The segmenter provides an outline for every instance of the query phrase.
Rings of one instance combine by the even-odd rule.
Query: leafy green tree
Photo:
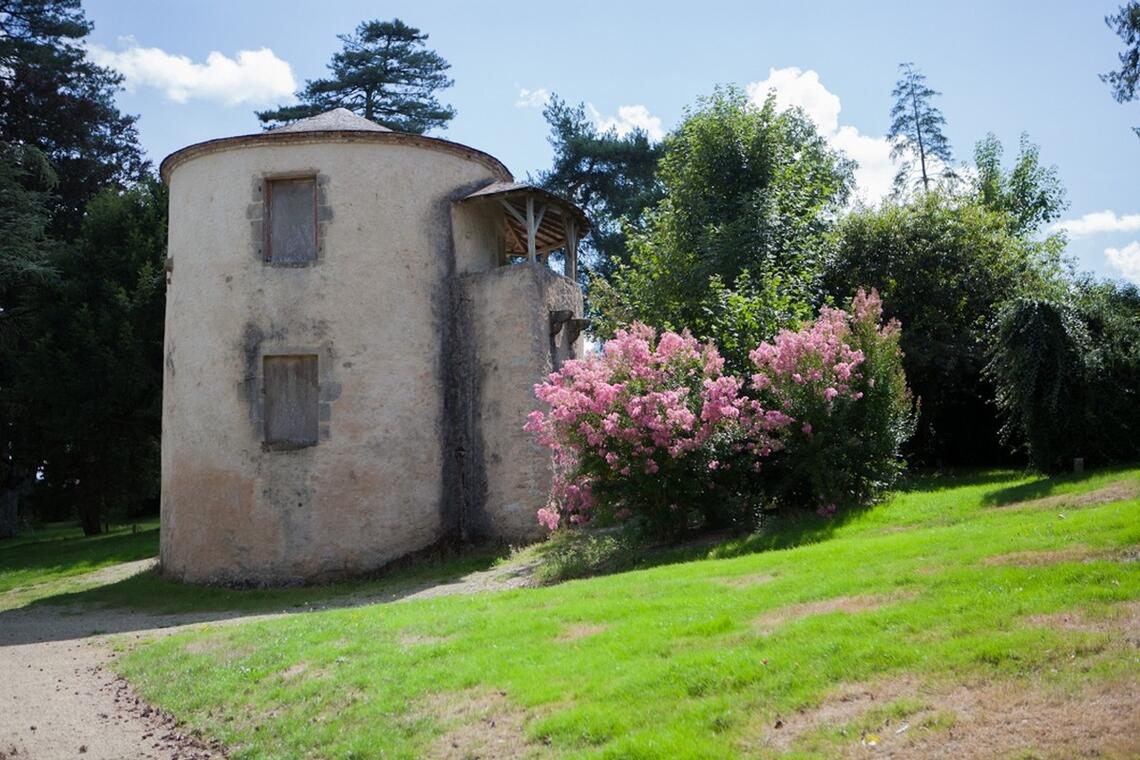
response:
[[[1137,99],[1137,87],[1140,82],[1140,0],[1131,0],[1119,8],[1118,12],[1105,18],[1106,24],[1122,38],[1126,48],[1118,55],[1121,65],[1120,70],[1101,75],[1101,79],[1110,86],[1113,96],[1117,101],[1123,103]],[[1135,127],[1134,131],[1140,136],[1140,127]]]
[[[995,392],[982,374],[992,321],[1001,305],[1020,295],[1046,297],[1063,289],[1062,238],[1039,241],[1013,231],[1015,225],[1009,214],[988,208],[972,195],[955,196],[933,189],[910,203],[885,203],[882,208],[857,210],[840,223],[835,233],[836,254],[829,267],[828,292],[841,296],[860,286],[877,288],[882,297],[885,315],[901,321],[906,377],[920,404],[920,418],[912,445],[918,458],[928,463],[968,464],[993,463],[1004,454],[998,439],[999,424],[991,402]]]
[[[975,146],[976,175],[973,181],[974,189],[983,205],[992,210],[1008,214],[1012,232],[1019,234],[1035,233],[1054,220],[1058,219],[1067,206],[1065,189],[1059,178],[1057,167],[1041,165],[1038,146],[1029,141],[1027,133],[1021,135],[1018,155],[1012,168],[1008,172],[1002,167],[1003,147],[998,139],[991,132]]]
[[[121,114],[113,102],[122,77],[89,61],[81,42],[92,29],[77,0],[0,0],[0,142],[13,146],[22,145],[38,148],[51,164],[58,179],[49,202],[51,231],[58,237],[72,236],[79,226],[86,203],[104,186],[126,184],[143,176],[147,166],[136,140],[135,117]]]
[[[806,315],[818,295],[823,262],[826,257],[825,235],[849,196],[854,164],[832,149],[801,110],[777,111],[772,96],[759,108],[738,89],[723,87],[688,111],[678,130],[666,139],[659,175],[666,196],[649,215],[645,231],[631,237],[632,263],[619,268],[607,285],[594,280],[593,294],[603,335],[617,325],[634,319],[663,328],[690,329],[699,339],[717,339],[732,365],[746,366],[747,356],[733,352],[733,343],[756,345],[754,339],[770,337],[775,329]]]
[[[886,137],[892,142],[891,159],[902,160],[894,181],[896,194],[904,191],[917,163],[922,190],[929,191],[932,174],[936,173],[944,179],[953,179],[951,146],[943,131],[946,121],[941,111],[931,101],[941,93],[927,86],[925,76],[910,62],[900,64],[900,77],[892,93],[894,101],[890,115],[891,124]],[[931,162],[936,158],[943,163],[940,168]]]
[[[607,277],[621,264],[629,262],[628,235],[644,229],[646,212],[660,201],[663,191],[657,176],[658,164],[663,151],[662,143],[653,143],[642,129],[620,137],[614,128],[601,133],[587,115],[583,103],[573,108],[555,95],[546,105],[543,114],[551,129],[549,141],[554,150],[554,161],[551,169],[540,174],[539,180],[543,187],[569,198],[586,211],[591,221],[591,231],[582,242],[583,274]]]
[[[428,35],[398,19],[362,22],[351,35],[337,35],[344,48],[335,54],[329,66],[331,77],[308,81],[304,90],[296,94],[301,104],[256,113],[258,117],[267,127],[290,122],[340,107],[346,108],[363,117],[398,131],[421,134],[433,128],[444,129],[457,112],[451,107],[440,103],[435,93],[454,84],[445,74],[451,65],[434,51],[425,47]]]
[[[59,286],[37,294],[35,329],[14,363],[14,383],[3,391],[7,402],[22,406],[24,418],[36,421],[25,447],[35,453],[42,482],[71,494],[86,534],[99,533],[109,509],[133,505],[157,493],[158,441],[161,412],[162,351],[165,287],[166,193],[163,185],[153,180],[128,191],[104,191],[89,203],[78,239],[58,250],[51,260],[59,274]]]

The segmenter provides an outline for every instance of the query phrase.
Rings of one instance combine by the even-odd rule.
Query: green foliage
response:
[[[932,191],[909,203],[886,203],[882,208],[857,210],[842,221],[835,234],[836,254],[829,267],[828,292],[847,293],[862,285],[876,288],[882,296],[885,315],[903,323],[902,348],[907,379],[920,404],[920,417],[913,447],[921,461],[955,463],[993,462],[1001,457],[992,389],[982,375],[990,326],[1001,304],[1020,295],[1040,295],[1060,291],[1062,239],[1036,241],[1014,233],[1009,215],[985,207],[974,198]]]
[[[1118,55],[1121,65],[1120,70],[1101,75],[1101,79],[1109,85],[1113,96],[1117,101],[1122,103],[1134,100],[1137,96],[1137,86],[1140,81],[1140,0],[1129,0],[1113,15],[1106,16],[1105,23],[1124,41],[1125,49]],[[1140,126],[1133,129],[1140,137]]]
[[[931,101],[941,93],[927,86],[925,76],[911,63],[901,63],[899,67],[901,76],[891,94],[894,101],[890,115],[891,123],[886,137],[892,142],[891,159],[903,159],[894,180],[896,195],[906,190],[917,161],[919,172],[915,182],[920,184],[923,191],[930,190],[931,174],[937,172],[944,180],[955,177],[951,168],[952,154],[949,141],[943,132],[946,121],[942,113]],[[939,169],[931,160],[938,159],[943,163]]]
[[[1055,166],[1046,167],[1041,164],[1038,146],[1030,142],[1026,133],[1021,134],[1018,155],[1012,168],[1007,173],[1002,166],[1003,146],[992,132],[976,144],[975,151],[976,176],[973,181],[974,190],[983,206],[993,211],[1002,212],[1009,216],[1011,231],[1016,234],[1028,234],[1037,232],[1044,226],[1058,218],[1067,206],[1066,194]]]
[[[36,311],[34,329],[20,357],[13,362],[14,383],[2,391],[6,401],[21,408],[23,417],[37,423],[24,442],[37,456],[44,483],[70,491],[87,532],[99,532],[102,520],[111,507],[127,507],[157,493],[158,437],[161,412],[162,351],[165,288],[166,190],[156,180],[127,191],[105,191],[90,202],[78,240],[57,250],[51,262],[59,274],[59,285],[36,295],[31,307]]]
[[[1083,457],[1091,462],[1120,461],[1140,456],[1140,294],[1135,287],[1082,283],[1074,297],[1064,302],[1021,297],[1008,303],[998,316],[988,369],[997,391],[996,402],[1005,419],[1003,432],[1008,442],[1024,442],[1032,465],[1047,472],[1069,468],[1074,457]]]
[[[662,189],[656,175],[662,151],[662,143],[652,143],[644,131],[639,129],[620,137],[614,128],[601,133],[587,115],[583,103],[573,108],[554,95],[544,109],[543,114],[551,129],[549,141],[554,151],[554,161],[551,169],[540,174],[539,180],[542,186],[572,200],[588,213],[592,228],[583,242],[583,273],[609,277],[619,264],[628,262],[628,237],[630,232],[644,229],[645,213],[662,198]]]
[[[451,64],[425,45],[428,35],[398,19],[362,22],[351,35],[337,35],[344,48],[334,55],[328,67],[331,73],[330,78],[307,81],[305,89],[297,93],[300,104],[256,113],[259,120],[269,126],[290,122],[341,107],[397,131],[421,134],[435,128],[444,129],[457,112],[451,107],[440,103],[435,93],[454,84],[445,74]]]
[[[777,328],[810,314],[826,252],[824,235],[847,200],[852,183],[852,163],[831,148],[802,111],[777,112],[772,98],[758,108],[738,89],[722,88],[690,110],[678,130],[667,138],[658,174],[666,196],[648,216],[645,230],[631,236],[631,264],[620,267],[606,285],[595,278],[591,291],[601,335],[608,335],[615,327],[636,320],[667,329],[690,329],[700,340],[713,340],[723,345],[730,367],[745,367],[748,357],[732,350],[747,346],[743,337],[770,337]]]
[[[72,236],[80,224],[85,203],[104,187],[131,182],[143,176],[147,165],[137,144],[135,117],[120,114],[113,101],[122,77],[89,61],[81,42],[92,30],[77,0],[5,0],[0,6],[0,132],[0,143],[35,147],[46,156],[58,178],[49,205],[51,231],[58,236]]]

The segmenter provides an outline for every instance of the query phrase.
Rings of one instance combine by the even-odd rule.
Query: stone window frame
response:
[[[304,268],[319,265],[325,260],[327,229],[334,216],[328,198],[329,177],[316,169],[306,168],[288,171],[264,173],[255,177],[252,183],[251,201],[247,208],[247,216],[251,225],[251,247],[254,258],[265,266],[279,268]],[[275,261],[268,258],[269,246],[269,200],[268,184],[274,181],[302,180],[313,179],[315,187],[316,258],[308,261]]]
[[[317,346],[292,344],[273,345],[257,351],[257,359],[253,367],[253,377],[247,379],[251,386],[253,403],[251,419],[257,440],[264,452],[301,452],[317,447],[331,438],[332,404],[340,397],[341,386],[334,376],[334,355],[331,344],[326,343]],[[264,358],[270,356],[296,356],[300,355],[317,355],[318,395],[318,442],[301,445],[285,443],[269,443],[265,438]]]

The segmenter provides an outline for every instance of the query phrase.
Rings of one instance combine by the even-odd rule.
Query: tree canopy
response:
[[[164,310],[167,195],[164,186],[154,179],[127,191],[105,190],[90,202],[77,240],[58,248],[51,260],[60,277],[57,286],[33,296],[37,327],[10,366],[14,382],[4,392],[8,401],[21,407],[23,447],[34,453],[42,490],[63,493],[78,507],[85,531],[96,534],[109,507],[128,507],[157,494]]]
[[[1017,233],[1008,213],[989,208],[973,195],[934,190],[906,203],[886,203],[882,208],[857,210],[839,224],[835,234],[836,254],[829,267],[828,291],[840,295],[861,286],[876,288],[882,296],[885,315],[903,323],[902,346],[908,382],[920,402],[920,417],[914,445],[922,461],[979,464],[1001,459],[992,389],[982,376],[991,322],[1001,304],[1020,295],[1052,293],[1060,287],[1062,268],[1060,257],[1063,240],[1054,237],[1041,242]]]
[[[1049,223],[1058,219],[1067,206],[1066,194],[1056,166],[1045,166],[1041,163],[1038,146],[1030,142],[1027,134],[1021,134],[1018,154],[1011,169],[1006,171],[1002,165],[1004,149],[999,140],[991,133],[976,144],[975,151],[975,173],[973,181],[974,188],[980,200],[987,208],[1008,214],[1012,231],[1017,234],[1037,232]]]
[[[816,296],[825,253],[825,234],[846,202],[852,183],[852,162],[832,149],[801,110],[777,111],[773,97],[757,107],[739,89],[723,87],[688,111],[679,128],[666,139],[658,174],[665,196],[649,214],[645,230],[633,236],[631,264],[620,267],[608,283],[595,279],[593,293],[603,333],[624,321],[637,320],[672,329],[689,328],[701,339],[717,338],[731,363],[746,361],[733,350],[771,336],[775,329],[805,315]]]
[[[331,75],[326,78],[307,81],[305,88],[296,94],[301,103],[256,113],[266,127],[290,122],[341,107],[397,131],[421,134],[433,129],[444,129],[456,113],[452,107],[440,103],[436,92],[451,86],[454,82],[445,74],[451,65],[434,51],[426,47],[428,35],[398,19],[362,22],[351,35],[337,35],[344,48],[335,54],[328,66]]]

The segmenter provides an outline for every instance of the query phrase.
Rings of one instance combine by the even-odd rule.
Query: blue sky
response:
[[[1022,130],[1041,146],[1042,159],[1058,166],[1072,203],[1064,216],[1078,266],[1104,277],[1140,279],[1140,141],[1130,128],[1140,123],[1140,103],[1118,105],[1096,76],[1114,67],[1122,43],[1102,22],[1121,2],[968,2],[942,3],[762,2],[642,3],[589,0],[568,5],[541,3],[325,2],[86,0],[84,6],[94,25],[92,56],[126,73],[129,90],[120,94],[121,109],[138,115],[142,143],[155,162],[173,150],[201,140],[259,130],[253,110],[289,101],[288,92],[323,73],[339,43],[335,37],[366,19],[398,17],[432,35],[429,44],[451,63],[455,86],[443,94],[459,115],[441,136],[492,152],[520,178],[549,165],[550,151],[540,105],[547,92],[589,104],[599,123],[666,131],[679,122],[685,107],[720,83],[737,83],[759,97],[775,86],[780,102],[803,106],[831,139],[863,164],[857,178],[866,198],[877,198],[890,174],[883,141],[898,62],[913,60],[944,95],[939,99],[957,160],[969,159],[975,142],[991,130],[1004,142],[1011,158]]]

